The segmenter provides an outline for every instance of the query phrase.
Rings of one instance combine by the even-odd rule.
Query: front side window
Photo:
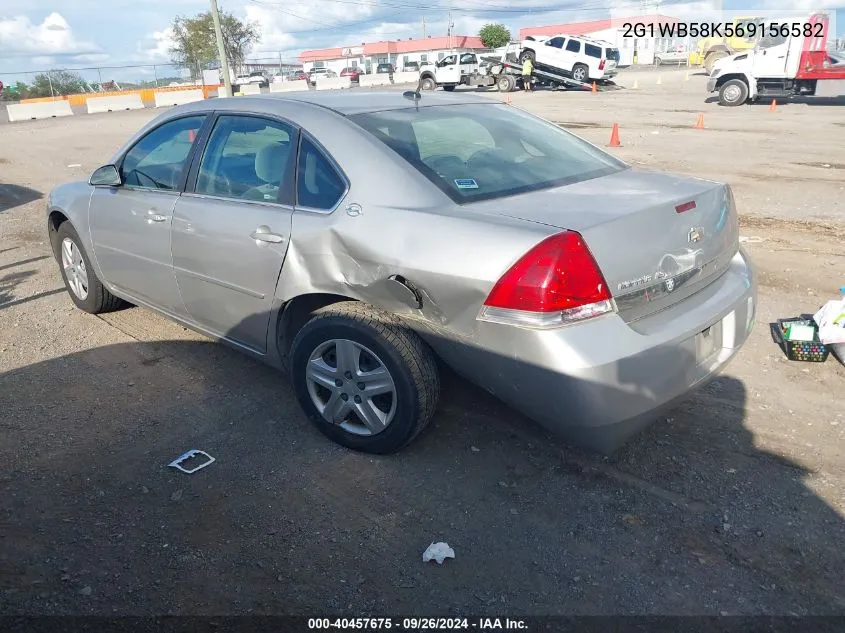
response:
[[[561,37],[556,37],[551,39],[548,43],[551,46],[559,49],[562,48],[565,40],[565,38]]]
[[[151,131],[133,146],[123,159],[120,170],[124,186],[172,191],[178,189],[186,169],[189,155],[197,134],[206,119],[205,114],[177,119],[164,124]]]
[[[201,161],[195,188],[196,193],[243,200],[290,203],[292,199],[291,177],[295,151],[292,140],[295,133],[292,127],[280,122],[256,117],[232,115],[225,115],[218,118]]]
[[[495,104],[468,104],[406,109],[352,115],[351,119],[381,140],[457,203],[497,198],[579,182],[627,169],[627,165],[555,125],[515,109]]]
[[[581,42],[571,39],[567,42],[566,49],[567,51],[575,53],[579,53],[581,48]]]
[[[332,209],[339,201],[346,191],[346,184],[331,163],[325,156],[307,137],[303,137],[300,148],[297,178],[297,206],[322,210]]]

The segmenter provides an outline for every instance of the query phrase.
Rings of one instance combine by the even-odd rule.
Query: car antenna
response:
[[[421,78],[415,90],[407,91],[403,92],[403,97],[414,100],[418,107],[418,101],[422,98],[421,92],[422,78]]]

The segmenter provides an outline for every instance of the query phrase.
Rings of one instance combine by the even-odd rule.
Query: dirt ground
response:
[[[607,459],[570,446],[451,375],[444,376],[444,391],[435,422],[407,451],[379,459],[348,452],[326,441],[301,415],[284,376],[143,309],[133,308],[99,318],[73,309],[45,239],[43,200],[51,187],[68,179],[84,178],[155,112],[136,111],[0,126],[0,614],[292,614],[429,615],[664,614],[845,614],[845,416],[840,401],[845,370],[832,356],[825,364],[788,362],[769,334],[770,321],[814,311],[844,285],[845,126],[842,106],[779,104],[774,113],[764,104],[728,109],[706,102],[703,77],[670,71],[619,77],[625,89],[602,93],[541,92],[510,95],[513,105],[537,112],[600,145],[608,144],[612,123],[619,123],[622,147],[610,150],[637,166],[729,181],[735,188],[748,250],[761,276],[758,321],[748,345],[718,379]],[[218,461],[191,477],[166,467],[170,461],[192,447],[207,450]],[[457,555],[442,566],[420,561],[426,546],[446,541]],[[700,112],[706,128],[693,128]]]

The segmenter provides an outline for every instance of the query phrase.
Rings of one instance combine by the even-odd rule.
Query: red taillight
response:
[[[522,312],[519,321],[525,322],[529,312],[543,317],[555,315],[554,319],[543,318],[536,324],[548,326],[597,315],[612,310],[610,293],[604,278],[581,235],[576,232],[566,231],[545,239],[535,246],[522,257],[499,279],[484,304],[485,308],[496,309],[496,314],[501,317],[501,310]]]
[[[676,213],[682,213],[696,208],[696,204],[695,201],[688,201],[688,202],[675,206]]]
[[[605,61],[603,58],[600,62],[599,66],[599,70],[603,70],[605,66]]]

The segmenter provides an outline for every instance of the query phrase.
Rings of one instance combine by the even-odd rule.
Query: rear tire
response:
[[[719,90],[719,101],[720,105],[728,107],[734,107],[742,105],[747,101],[749,92],[748,87],[745,82],[739,79],[733,79],[724,83]]]
[[[297,334],[292,344],[290,358],[291,377],[298,402],[307,416],[320,432],[333,441],[355,451],[376,454],[395,453],[411,443],[433,418],[441,388],[434,355],[421,338],[390,315],[360,302],[350,301],[333,304],[317,311]],[[374,412],[381,424],[366,423],[362,415]],[[367,397],[368,389],[378,389],[384,393]],[[379,378],[366,378],[381,371]],[[345,364],[344,358],[356,359]]]
[[[444,91],[446,91],[450,92],[455,90],[456,86],[454,85],[444,85],[443,88]]]
[[[513,91],[516,86],[516,80],[512,75],[502,74],[498,79],[496,84],[498,91],[503,92],[509,92]]]
[[[82,241],[72,225],[66,221],[60,225],[56,233],[55,254],[67,291],[77,308],[91,314],[97,314],[114,311],[126,306],[126,302],[109,292],[96,276],[90,261],[82,246]]]
[[[572,74],[572,78],[576,81],[583,83],[589,81],[589,70],[587,66],[583,64],[576,64],[573,68]]]

